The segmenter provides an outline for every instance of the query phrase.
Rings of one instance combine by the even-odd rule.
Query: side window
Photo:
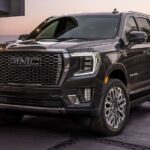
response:
[[[133,17],[129,17],[126,22],[125,29],[125,34],[124,32],[126,40],[128,41],[129,35],[130,32],[133,31],[137,31],[138,30],[137,25],[134,18]]]
[[[137,22],[140,28],[140,30],[146,32],[148,35],[148,42],[150,42],[150,25],[147,19],[143,18],[137,18]]]

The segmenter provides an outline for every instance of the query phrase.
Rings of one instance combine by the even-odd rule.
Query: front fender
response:
[[[117,64],[112,64],[107,70],[105,76],[110,76],[112,72],[116,71],[117,70],[121,71],[121,73],[122,71],[125,76],[128,88],[130,89],[130,85],[128,73],[125,66],[124,65],[120,63],[115,63]]]

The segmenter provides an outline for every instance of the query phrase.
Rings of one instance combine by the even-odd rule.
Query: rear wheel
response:
[[[23,118],[24,115],[20,113],[5,111],[0,111],[0,120],[1,124],[6,125],[16,125],[20,123]]]
[[[103,91],[103,95],[100,104],[99,112],[99,116],[96,118],[92,119],[91,126],[93,130],[99,133],[101,133],[109,136],[113,136],[119,134],[124,128],[126,124],[129,117],[130,106],[129,102],[129,98],[128,93],[124,84],[119,80],[115,79],[111,79],[107,86],[105,87]]]

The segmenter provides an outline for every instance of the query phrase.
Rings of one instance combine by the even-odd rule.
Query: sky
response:
[[[114,8],[117,8],[120,12],[125,11],[135,11],[142,12],[148,14],[150,14],[150,0],[25,0],[25,16],[20,17],[0,18],[0,35],[17,35],[30,33],[35,27],[45,19],[51,16],[58,16],[62,15],[75,13],[100,12],[112,12]]]

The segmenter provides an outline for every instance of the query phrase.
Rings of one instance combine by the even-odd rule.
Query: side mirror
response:
[[[146,42],[148,40],[148,36],[147,33],[146,33],[142,31],[133,31],[129,33],[129,42],[132,43],[137,43],[138,44]]]
[[[24,40],[30,35],[26,34],[22,34],[24,35],[20,35],[18,39],[19,40]]]

